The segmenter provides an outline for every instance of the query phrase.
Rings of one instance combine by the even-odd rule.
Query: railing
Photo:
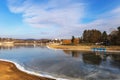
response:
[[[92,48],[92,51],[97,52],[97,51],[100,52],[106,52],[106,48]]]

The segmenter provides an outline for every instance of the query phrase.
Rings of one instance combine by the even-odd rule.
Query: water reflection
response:
[[[113,53],[101,52],[87,52],[73,51],[67,50],[63,50],[65,54],[66,54],[72,57],[76,58],[80,58],[80,56],[82,56],[83,62],[87,64],[98,65],[99,65],[103,62],[106,62],[108,57],[111,59],[111,64],[115,66],[119,66],[120,68],[120,54],[114,54],[116,53],[111,54]]]
[[[24,45],[17,45],[15,46],[0,46],[1,53],[0,56],[1,59],[6,59],[15,61],[23,65],[26,69],[34,71],[40,73],[42,72],[44,74],[43,72],[49,73],[56,76],[63,77],[63,76],[69,78],[73,78],[70,80],[73,80],[78,79],[78,80],[82,78],[83,79],[88,80],[92,79],[96,80],[100,79],[112,79],[110,80],[116,79],[120,79],[120,53],[116,54],[116,53],[92,52],[85,52],[77,51],[63,50],[65,51],[59,50],[55,50],[47,49],[46,46],[41,45],[37,46],[31,45],[28,46]],[[9,49],[11,50],[6,50]]]
[[[110,56],[112,60],[111,63],[113,66],[120,68],[120,54],[115,54],[117,55],[111,54]]]
[[[96,65],[100,65],[101,61],[102,63],[102,58],[98,55],[92,53],[88,53],[86,54],[82,54],[84,63],[86,63]]]
[[[0,50],[6,50],[4,49],[8,50],[6,49],[11,50],[15,48],[23,48],[21,47],[26,48],[37,48],[35,47],[45,48],[46,46],[46,44],[36,45],[27,45],[21,44],[23,45],[3,45],[5,46],[1,45],[3,46],[0,45]]]
[[[9,45],[11,46],[5,45],[7,46],[0,46],[0,50],[9,49],[10,50],[14,48],[16,48],[12,45],[13,46]]]
[[[65,53],[73,57],[78,58],[80,55],[81,54],[77,51],[64,50],[63,49],[64,53]]]

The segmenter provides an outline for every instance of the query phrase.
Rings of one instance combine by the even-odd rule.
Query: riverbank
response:
[[[23,72],[18,69],[17,69],[16,65],[10,62],[4,61],[0,61],[0,80],[56,80],[54,79],[53,79],[42,77],[37,76]]]
[[[104,46],[92,45],[93,46],[87,45],[67,45],[53,44],[49,44],[48,47],[53,49],[57,49],[68,50],[74,50],[87,51],[91,51],[93,47],[94,48],[106,48],[106,51],[109,52],[120,52],[120,46]]]

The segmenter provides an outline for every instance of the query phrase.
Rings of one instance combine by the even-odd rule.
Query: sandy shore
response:
[[[49,44],[48,47],[52,49],[56,49],[69,50],[74,50],[87,51],[91,51],[93,47],[94,48],[106,48],[106,51],[109,52],[120,52],[120,46],[99,46],[95,45],[91,46],[81,45],[65,45],[53,44]]]
[[[28,74],[17,69],[15,65],[12,63],[4,61],[0,61],[0,80],[53,80],[55,79],[51,79],[37,76],[29,74]]]

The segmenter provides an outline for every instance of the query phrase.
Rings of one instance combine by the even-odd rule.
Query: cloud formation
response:
[[[70,37],[73,35],[77,36],[81,35],[84,29],[94,29],[105,30],[109,31],[109,29],[115,27],[115,28],[120,25],[120,7],[117,7],[111,10],[107,11],[104,13],[98,15],[94,14],[92,15],[98,16],[93,20],[92,20],[88,23],[82,23],[83,18],[87,17],[89,17],[84,15],[88,12],[90,11],[87,11],[87,8],[90,7],[89,5],[83,2],[83,0],[36,0],[36,2],[33,0],[7,0],[8,2],[8,6],[11,12],[19,14],[21,14],[23,18],[23,21],[33,27],[44,28],[52,29],[50,33],[50,35],[54,36],[55,37],[64,37],[68,36]]]
[[[23,20],[29,24],[34,27],[40,27],[57,26],[64,27],[69,26],[73,26],[79,23],[79,20],[82,18],[84,10],[84,4],[82,3],[72,2],[72,0],[48,0],[48,2],[44,3],[40,3],[36,4],[36,3],[32,1],[34,0],[12,0],[14,1],[8,0],[10,11],[11,9],[11,12],[17,13],[21,13],[23,17]]]
[[[62,36],[64,32],[64,34],[69,34],[70,31],[75,32],[72,30],[74,30],[73,28],[80,26],[80,23],[79,23],[83,17],[85,8],[85,4],[81,2],[79,2],[76,0],[72,1],[74,0],[49,0],[45,2],[41,2],[35,3],[34,0],[18,0],[20,1],[16,0],[8,0],[8,6],[11,12],[15,13],[19,13],[22,14],[23,18],[23,21],[30,25],[30,26],[35,27],[49,27],[47,28],[52,27],[57,28],[59,29],[57,34],[60,35],[62,32]]]
[[[118,28],[116,27],[120,26],[120,6],[118,7],[117,7],[109,11],[108,11],[105,13],[98,15],[97,14],[97,18],[93,21],[89,23],[83,24],[81,25],[87,28],[85,29],[92,29],[90,28],[95,29],[97,29],[103,31],[107,31],[109,34],[111,30],[109,29],[114,28]]]

